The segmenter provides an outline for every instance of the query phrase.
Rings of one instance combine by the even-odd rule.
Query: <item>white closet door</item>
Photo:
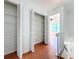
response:
[[[34,38],[34,44],[36,44],[42,42],[43,42],[44,38],[44,17],[40,15],[35,13],[34,16],[34,22],[33,26]]]
[[[4,5],[4,54],[8,54],[13,52],[16,51],[17,47],[17,15],[16,17],[17,13],[17,6],[13,5],[9,3],[5,2]]]

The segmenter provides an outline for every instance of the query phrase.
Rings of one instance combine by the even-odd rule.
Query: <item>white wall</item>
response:
[[[65,38],[68,37],[74,37],[74,0],[70,0],[70,1],[64,4],[64,34]]]
[[[45,7],[43,7],[45,6],[41,4],[43,3],[39,4],[40,2],[37,3],[36,0],[33,0],[35,1],[29,0],[26,1],[26,0],[25,1],[25,3],[27,6],[27,8],[32,9],[34,11],[43,15],[47,15],[47,11]],[[37,1],[41,1],[39,0],[37,0]],[[23,1],[24,1],[24,0],[23,0]]]
[[[22,13],[23,11],[22,16],[22,21],[23,19],[22,24],[23,28],[22,26],[23,30],[22,28],[23,32],[23,36],[22,34],[23,38],[22,37],[23,41],[22,44],[23,42],[23,51],[24,53],[29,51],[30,49],[30,10],[27,8],[25,3],[23,4]]]
[[[7,3],[4,3],[4,53],[5,55],[13,52],[16,51],[17,47],[17,6]]]

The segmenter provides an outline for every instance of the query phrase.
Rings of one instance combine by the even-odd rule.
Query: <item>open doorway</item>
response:
[[[34,13],[34,22],[33,26],[34,30],[33,28],[34,34],[34,44],[37,44],[41,42],[44,42],[44,16],[37,13]]]
[[[45,34],[44,36],[45,32],[44,34],[45,25],[45,21],[44,23],[45,19],[45,16],[38,13],[34,11],[31,12],[33,12],[31,22],[31,50],[33,53],[35,49],[35,45],[36,45],[42,42],[43,44],[45,40]]]
[[[8,2],[4,2],[4,53],[5,55],[15,52],[17,48],[17,5],[12,4]]]
[[[14,56],[13,59],[20,57],[19,58],[23,57],[22,56],[22,42],[21,38],[22,40],[22,34],[21,36],[22,32],[22,29],[21,31],[22,27],[22,21],[21,16],[22,18],[21,13],[22,12],[20,7],[22,7],[20,5],[16,4],[11,1],[4,1],[4,57],[5,59],[9,59],[9,57],[12,53],[15,54],[15,57]]]
[[[49,17],[49,43],[54,50],[56,55],[57,55],[58,51],[57,52],[58,46],[58,39],[57,38],[59,37],[57,37],[60,32],[60,13],[58,13],[54,15]]]

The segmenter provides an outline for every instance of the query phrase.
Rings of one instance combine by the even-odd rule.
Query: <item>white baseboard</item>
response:
[[[13,50],[11,51],[7,51],[9,52],[4,53],[4,55],[7,55],[12,53],[18,50]]]

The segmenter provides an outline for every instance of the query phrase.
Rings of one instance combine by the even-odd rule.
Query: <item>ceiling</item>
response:
[[[48,11],[55,9],[53,8],[58,8],[59,7],[64,5],[62,4],[66,4],[74,0],[22,0],[20,1],[24,1],[24,2],[26,5],[27,6],[32,9],[39,11],[43,13],[48,13]],[[9,1],[16,2],[18,3],[16,4],[18,4],[20,0],[9,0]]]
[[[28,0],[28,2],[29,6],[33,6],[31,7],[36,6],[45,10],[50,10],[57,7],[62,5],[63,4],[63,0]]]
[[[28,1],[24,3],[27,3],[29,7],[33,8],[33,7],[45,10],[48,11],[46,10],[50,10],[57,7],[62,6],[60,5],[67,4],[69,2],[74,1],[72,0],[25,0],[26,1]],[[11,0],[7,0],[7,1],[11,1],[17,4],[18,4],[20,0]],[[23,0],[20,1],[25,1]],[[6,1],[6,0],[5,0],[5,1]]]

